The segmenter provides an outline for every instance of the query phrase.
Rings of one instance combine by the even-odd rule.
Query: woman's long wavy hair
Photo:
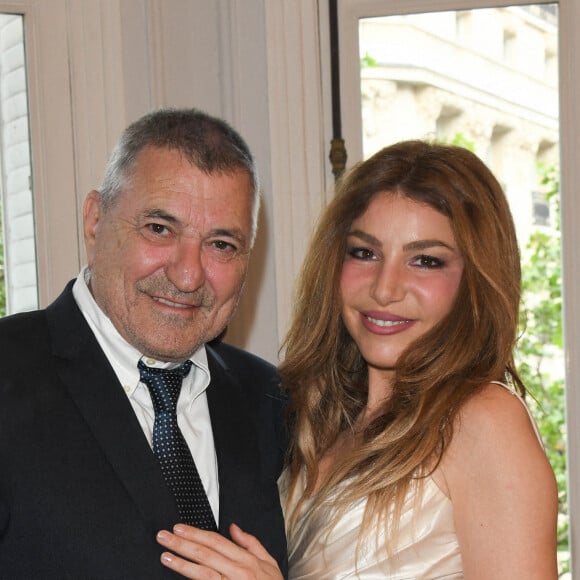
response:
[[[409,140],[387,147],[353,168],[339,184],[336,195],[319,221],[298,282],[293,323],[285,342],[285,358],[279,371],[290,396],[290,426],[292,439],[288,469],[288,527],[291,534],[304,500],[311,497],[318,506],[331,495],[338,515],[361,498],[368,498],[362,531],[378,520],[393,526],[388,533],[392,538],[410,486],[415,485],[435,469],[453,435],[454,420],[463,403],[491,381],[507,381],[523,395],[525,390],[514,367],[513,350],[516,341],[520,295],[520,259],[512,217],[504,194],[497,180],[476,155],[460,147]],[[352,222],[364,213],[374,196],[396,194],[433,207],[448,218],[465,267],[453,308],[440,323],[411,344],[398,360],[389,401],[362,434],[362,444],[342,458],[315,494],[319,460],[345,430],[352,429],[356,418],[366,404],[368,386],[367,366],[342,321],[339,281],[346,250],[346,241]],[[306,486],[302,498],[293,503],[293,495],[304,477]]]

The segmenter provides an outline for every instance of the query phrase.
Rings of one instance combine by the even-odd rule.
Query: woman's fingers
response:
[[[235,524],[231,524],[230,531],[231,536],[235,543],[244,548],[259,559],[271,563],[276,564],[275,560],[258,540],[254,536],[243,531],[240,527]]]
[[[209,532],[181,524],[174,526],[173,533],[163,530],[158,533],[157,541],[174,553],[164,552],[161,558],[162,563],[167,567],[192,580],[219,580],[223,579],[248,580],[278,580],[282,577],[276,562],[255,537],[245,532],[233,524],[230,530],[235,543],[215,532]]]
[[[221,580],[225,577],[221,573],[206,567],[194,563],[184,558],[182,558],[170,552],[163,552],[161,556],[161,561],[164,566],[191,580]]]
[[[172,552],[163,552],[161,556],[161,562],[167,567],[187,578],[194,580],[217,580],[221,578],[221,574],[217,571],[203,564],[204,561],[211,562],[211,557],[210,550],[206,547],[202,545],[188,540],[166,530],[162,530],[157,535],[157,541]]]

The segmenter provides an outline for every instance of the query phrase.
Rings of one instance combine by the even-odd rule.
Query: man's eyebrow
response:
[[[209,233],[210,237],[216,237],[214,236],[223,237],[227,237],[232,238],[238,240],[241,244],[246,244],[247,238],[243,231],[238,228],[229,229],[225,228],[216,228]]]
[[[180,221],[173,215],[168,213],[164,210],[156,208],[152,208],[144,211],[142,216],[145,218],[159,218],[172,223],[177,223]]]
[[[247,237],[241,229],[237,228],[215,228],[209,232],[208,237],[226,237],[234,239],[238,241],[243,245],[247,245]],[[173,224],[178,224],[181,222],[178,218],[162,209],[156,208],[152,208],[143,212],[143,217],[146,219],[163,219],[163,220]]]

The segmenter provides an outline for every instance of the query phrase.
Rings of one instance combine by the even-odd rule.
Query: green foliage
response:
[[[451,145],[464,148],[468,150],[473,153],[476,153],[475,148],[475,142],[470,140],[461,132],[456,132],[452,138],[441,137],[437,137],[436,142],[447,145]]]
[[[368,52],[366,52],[364,56],[360,59],[360,67],[363,68],[373,68],[378,66],[377,60],[370,56]]]
[[[559,205],[559,185],[557,167],[540,165],[539,169],[553,218],[551,229],[538,229],[532,233],[523,252],[522,285],[522,306],[520,316],[521,335],[516,352],[516,358],[520,375],[533,397],[529,403],[543,437],[549,459],[556,475],[560,505],[558,523],[558,549],[563,552],[568,552],[568,514],[566,468],[566,442],[565,391],[563,367],[562,292]],[[562,561],[560,573],[569,572],[569,561]]]
[[[454,135],[454,137],[448,142],[452,145],[465,148],[472,152],[475,152],[475,143],[467,138],[463,133],[459,132]]]

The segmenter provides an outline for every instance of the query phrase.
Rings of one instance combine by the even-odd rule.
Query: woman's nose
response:
[[[387,305],[390,303],[399,301],[403,298],[405,291],[405,274],[400,264],[384,261],[377,270],[376,275],[371,290],[371,295],[379,305]]]

